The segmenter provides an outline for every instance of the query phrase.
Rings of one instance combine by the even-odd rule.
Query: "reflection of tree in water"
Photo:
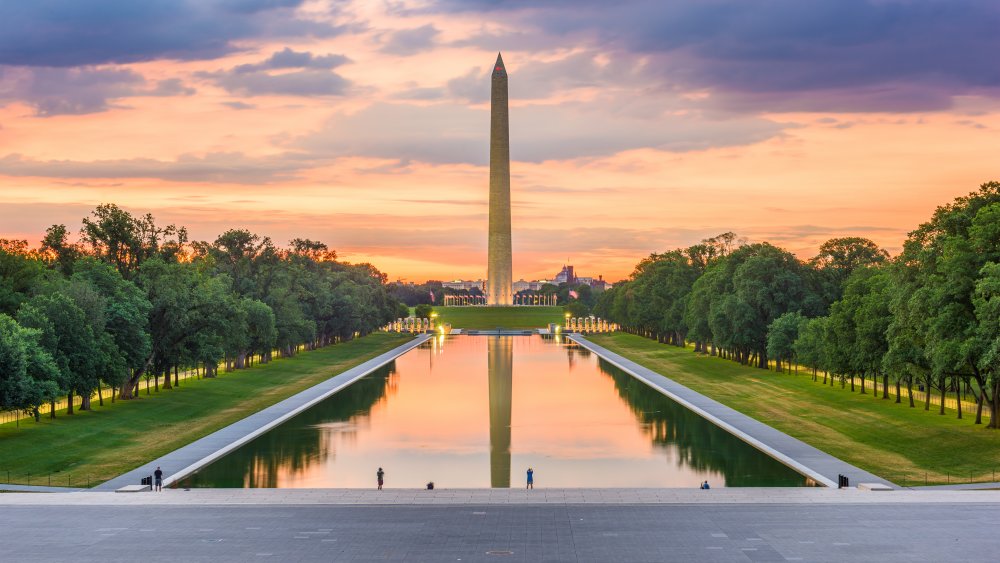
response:
[[[565,345],[565,349],[567,350],[568,364],[569,369],[572,373],[578,358],[582,360],[588,359],[592,353],[587,349],[569,340]]]
[[[646,434],[650,436],[654,445],[663,446],[675,446],[678,453],[679,464],[701,471],[722,472],[727,486],[800,486],[806,484],[806,478],[742,441],[604,360],[599,358],[599,369],[613,379],[616,390],[642,424]]]
[[[336,451],[331,451],[332,435],[350,439],[356,434],[356,423],[368,416],[373,406],[395,392],[397,385],[395,362],[391,362],[274,429],[235,450],[183,481],[181,487],[228,487],[273,488],[278,486],[279,477],[304,473],[312,466],[325,463]]]

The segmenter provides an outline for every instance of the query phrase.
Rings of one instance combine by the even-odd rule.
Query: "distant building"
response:
[[[603,280],[603,276],[599,276],[599,277],[596,281],[592,278],[585,278],[589,281],[581,282],[582,283],[587,283],[593,290],[598,291],[604,291],[610,288],[611,284]]]
[[[574,270],[574,266],[570,265],[564,265],[561,271],[555,276],[554,280],[556,284],[567,283],[573,285],[577,283],[577,279]]]
[[[557,285],[564,283],[574,286],[585,284],[597,291],[603,291],[612,286],[600,276],[596,279],[586,276],[577,276],[573,265],[567,265],[552,279],[545,279],[528,281],[522,278],[512,283],[512,292],[516,294],[526,291],[540,291],[545,284]],[[442,287],[458,291],[470,291],[474,290],[485,291],[486,287],[486,280],[464,280],[459,279],[455,280],[442,282]],[[396,282],[402,285],[404,282]]]
[[[451,281],[442,282],[442,287],[462,291],[460,290],[470,291],[474,289],[477,289],[481,291],[484,289],[485,283],[483,280],[470,281],[462,280],[455,280]]]
[[[562,269],[556,276],[554,282],[556,284],[566,283],[572,286],[588,285],[593,289],[597,291],[603,291],[609,288],[610,284],[603,280],[603,276],[599,276],[597,280],[588,276],[576,276],[574,265],[564,265]]]

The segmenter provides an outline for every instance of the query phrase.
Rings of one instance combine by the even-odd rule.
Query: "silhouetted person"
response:
[[[163,472],[159,466],[154,472],[154,477],[155,491],[159,491],[162,492],[162,484]]]
[[[529,489],[533,489],[533,469],[529,467],[527,470],[527,481],[526,488]]]
[[[384,473],[383,469],[379,466],[377,473],[377,486],[378,490],[382,490],[383,489],[384,477]]]

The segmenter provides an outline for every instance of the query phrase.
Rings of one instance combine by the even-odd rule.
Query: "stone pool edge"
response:
[[[899,489],[896,484],[857,467],[818,449],[676,382],[667,377],[592,342],[577,334],[568,334],[569,339],[642,382],[757,449],[796,471],[827,487],[837,488],[837,475],[846,475],[850,480],[850,486],[854,487],[860,483],[880,483]]]
[[[304,411],[335,394],[365,376],[432,338],[431,334],[420,334],[412,340],[362,363],[199,439],[90,489],[94,491],[112,491],[124,486],[138,484],[143,477],[151,476],[156,467],[161,467],[165,475],[163,485],[167,487]]]

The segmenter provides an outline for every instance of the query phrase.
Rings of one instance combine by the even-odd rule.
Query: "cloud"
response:
[[[391,95],[392,99],[401,100],[427,101],[434,100],[439,100],[444,98],[446,94],[446,89],[438,87],[413,87],[395,93]]]
[[[590,50],[570,54],[562,58],[548,61],[529,60],[512,70],[509,79],[510,98],[520,100],[540,100],[548,98],[555,94],[564,94],[573,90],[585,88],[637,88],[649,89],[655,86],[658,80],[643,73],[644,64],[634,57],[617,54],[610,56],[596,52]],[[449,94],[455,98],[474,103],[481,103],[489,99],[491,64],[473,68],[463,75],[449,80],[446,85]]]
[[[305,0],[89,0],[85,2],[74,0],[33,0],[0,3],[0,64],[62,67],[155,60],[167,58],[185,60],[212,59],[236,50],[234,43],[240,40],[283,37],[330,36],[342,33],[346,28],[300,18],[294,12]]]
[[[306,96],[343,95],[351,83],[347,80],[334,72],[306,69],[288,73],[274,75],[263,72],[241,73],[225,72],[212,76],[217,84],[232,93],[248,96],[275,94],[281,95]]]
[[[462,100],[471,103],[481,103],[489,100],[490,88],[490,84],[488,81],[489,73],[477,68],[472,68],[464,75],[448,80],[446,86],[447,92],[454,98]]]
[[[254,109],[258,106],[239,101],[228,101],[226,102],[222,102],[222,104],[233,109],[238,110],[245,110]]]
[[[786,125],[758,118],[707,119],[700,115],[626,114],[608,114],[600,101],[592,103],[567,103],[559,106],[531,105],[512,109],[510,122],[511,156],[514,160],[534,162],[601,156],[637,148],[656,148],[675,151],[686,151],[753,143],[778,135]],[[336,114],[320,130],[292,142],[294,148],[316,154],[353,155],[441,163],[469,163],[481,165],[487,163],[489,147],[489,114],[487,110],[447,104],[420,106],[397,103],[378,103],[352,114]]]
[[[171,161],[142,158],[89,161],[54,160],[40,160],[12,154],[0,158],[0,175],[17,177],[80,178],[152,178],[183,182],[208,182],[254,184],[265,184],[295,177],[300,169],[309,166],[311,161],[303,155],[288,153],[263,157],[249,157],[241,153],[225,153],[217,152],[204,155],[182,155]]]
[[[415,28],[399,30],[386,34],[381,50],[386,53],[407,56],[429,49],[434,46],[436,37],[441,33],[432,23]]]
[[[179,78],[171,78],[158,81],[155,88],[148,94],[154,96],[189,96],[196,93],[196,89],[186,86]]]
[[[299,52],[286,47],[284,49],[273,53],[271,57],[259,63],[239,65],[233,69],[238,73],[246,73],[267,70],[299,68],[322,69],[331,69],[350,62],[349,58],[341,54],[315,55],[310,52]]]
[[[112,104],[112,100],[136,94],[145,84],[145,79],[140,75],[128,69],[107,69],[85,68],[74,69],[56,68],[33,68],[0,67],[0,104],[18,100],[23,101],[35,109],[36,115],[45,116],[92,113],[107,110]]]
[[[667,83],[713,90],[720,104],[737,109],[783,111],[917,111],[949,107],[953,96],[969,93],[1000,95],[1000,69],[993,60],[1000,49],[1000,4],[990,0],[944,1],[862,0],[771,0],[766,2],[681,0],[669,2],[638,0],[615,2],[557,2],[551,3],[472,1],[440,1],[428,9],[444,12],[503,11],[503,16],[494,16],[510,29],[527,30],[537,35],[652,59],[646,72]],[[483,41],[496,41],[496,32],[488,32]]]
[[[274,94],[283,95],[307,96],[344,95],[351,82],[331,70],[350,61],[347,57],[337,54],[316,56],[309,52],[296,52],[286,47],[260,63],[244,64],[225,71],[203,72],[196,74],[201,78],[209,79],[229,92],[247,96]]]
[[[116,107],[115,100],[135,96],[186,96],[194,94],[195,90],[185,85],[178,79],[167,79],[158,81],[151,87],[144,77],[130,69],[85,67],[77,68],[42,67],[33,68],[18,67],[0,67],[0,104],[21,101],[34,108],[36,115],[43,117],[97,113]]]

